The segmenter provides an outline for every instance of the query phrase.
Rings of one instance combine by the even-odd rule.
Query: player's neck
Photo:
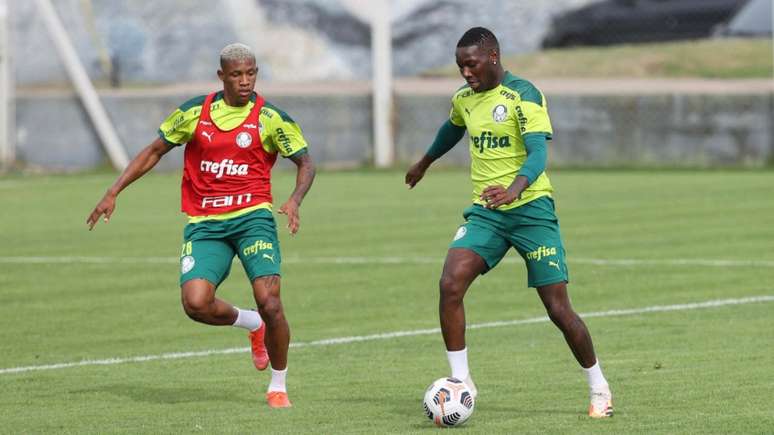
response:
[[[244,107],[250,102],[250,98],[248,98],[244,101],[239,101],[239,97],[229,95],[225,90],[223,93],[223,100],[226,105],[232,107]]]
[[[493,86],[495,87],[499,86],[503,81],[505,76],[505,71],[502,67],[501,65],[498,65],[499,68],[497,69],[496,74],[496,84]]]
[[[476,92],[482,93],[480,92],[486,92],[496,88],[501,84],[505,76],[505,70],[501,67],[495,71],[495,75],[491,83],[484,88]]]

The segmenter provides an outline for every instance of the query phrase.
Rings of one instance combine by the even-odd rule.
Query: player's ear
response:
[[[222,81],[224,80],[225,74],[221,69],[218,69],[217,74],[219,79]]]

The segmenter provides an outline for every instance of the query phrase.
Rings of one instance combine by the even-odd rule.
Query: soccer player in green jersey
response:
[[[449,120],[443,124],[426,154],[406,172],[405,182],[412,188],[420,181],[431,164],[454,146],[468,131],[474,204],[463,212],[465,222],[457,231],[448,251],[440,281],[440,322],[452,376],[466,382],[476,397],[477,391],[470,375],[465,338],[465,318],[463,298],[473,279],[495,267],[512,246],[522,257],[528,270],[528,286],[536,288],[550,318],[563,334],[573,354],[587,376],[590,392],[589,416],[597,418],[613,416],[612,395],[596,357],[590,335],[584,323],[572,308],[567,292],[568,272],[552,195],[553,189],[545,172],[547,154],[545,142],[553,136],[545,97],[533,84],[504,70],[500,60],[499,44],[494,34],[486,28],[476,27],[467,31],[457,43],[456,59],[461,75],[468,83],[453,95]]]
[[[117,194],[152,169],[166,153],[178,146],[185,148],[182,194],[182,208],[190,218],[184,230],[180,264],[181,301],[185,312],[192,320],[211,325],[232,325],[249,331],[254,366],[261,371],[271,364],[271,378],[266,395],[267,404],[273,408],[291,407],[286,388],[287,358],[290,334],[280,295],[280,271],[281,257],[275,222],[272,212],[271,169],[279,154],[291,160],[297,167],[296,185],[289,198],[279,208],[279,213],[287,215],[289,232],[294,235],[300,226],[299,208],[314,179],[315,170],[300,128],[286,113],[267,102],[254,91],[258,69],[253,51],[242,43],[227,45],[221,52],[218,76],[223,83],[223,90],[190,99],[168,116],[159,129],[159,136],[136,156],[97,204],[86,220],[90,230],[102,218],[107,222],[115,210]],[[216,296],[216,289],[228,277],[235,254],[239,258],[249,279],[258,311],[240,309]]]

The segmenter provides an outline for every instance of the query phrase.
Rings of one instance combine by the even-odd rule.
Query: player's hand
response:
[[[116,196],[108,191],[99,202],[89,216],[86,222],[89,227],[90,232],[102,216],[104,216],[104,222],[108,223],[111,216],[115,208]]]
[[[411,166],[407,172],[405,176],[405,182],[411,190],[423,177],[428,167],[421,161]]]
[[[502,205],[509,204],[516,200],[520,199],[521,195],[521,192],[516,192],[510,189],[507,189],[500,185],[493,185],[485,188],[482,192],[480,198],[486,202],[486,208],[494,209]]]
[[[294,199],[290,199],[286,202],[279,208],[278,213],[287,215],[288,219],[287,227],[291,235],[295,235],[299,228],[300,223],[299,210],[299,205]]]

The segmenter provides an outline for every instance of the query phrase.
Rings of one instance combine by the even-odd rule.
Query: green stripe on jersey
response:
[[[178,107],[181,112],[185,112],[194,107],[203,105],[207,95],[202,95],[190,99],[185,102]]]
[[[522,101],[528,101],[542,106],[543,102],[542,95],[538,89],[529,81],[513,75],[507,74],[502,84],[506,87],[517,92],[519,95]]]
[[[271,109],[279,114],[283,121],[290,122],[295,123],[295,122],[287,113],[280,109],[278,107],[267,101],[264,102],[264,107]]]

